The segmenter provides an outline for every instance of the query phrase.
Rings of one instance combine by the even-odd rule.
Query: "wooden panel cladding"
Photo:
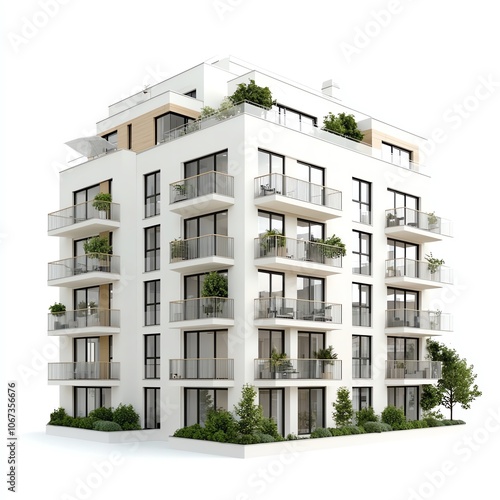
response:
[[[111,181],[108,180],[100,182],[100,192],[103,193],[110,193],[110,182]]]
[[[118,138],[117,149],[129,149],[129,140],[130,134],[132,139],[131,149],[135,152],[140,152],[155,146],[155,118],[160,116],[169,112],[174,112],[195,119],[199,116],[199,112],[180,106],[173,104],[167,104],[133,119],[103,132],[99,135],[103,136],[116,130]],[[131,132],[129,132],[129,124],[131,127]]]
[[[398,138],[379,131],[372,129],[367,130],[361,132],[365,135],[362,142],[367,144],[377,149],[382,149],[382,142],[390,144],[412,152],[412,161],[419,164],[419,147],[415,144],[402,140]]]
[[[110,284],[104,284],[99,286],[99,304],[100,308],[105,309],[110,309]]]

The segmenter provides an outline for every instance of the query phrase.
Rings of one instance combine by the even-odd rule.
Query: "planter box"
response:
[[[98,431],[68,427],[51,425],[46,425],[46,435],[56,436],[66,438],[71,438],[103,443],[130,443],[136,441],[164,441],[165,439],[160,430],[152,429],[146,429],[134,431],[116,431],[110,432]]]

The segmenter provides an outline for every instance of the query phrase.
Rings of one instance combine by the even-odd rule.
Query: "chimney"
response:
[[[330,79],[331,80],[324,81],[322,85],[322,89],[321,89],[324,94],[332,97],[338,100],[340,100],[340,88],[338,84],[332,80]]]

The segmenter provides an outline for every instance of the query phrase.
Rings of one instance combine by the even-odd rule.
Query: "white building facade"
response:
[[[203,421],[209,404],[231,410],[240,398],[243,384],[254,385],[265,415],[275,417],[280,433],[306,435],[316,428],[334,426],[331,404],[339,387],[349,387],[355,410],[371,405],[378,414],[390,403],[404,408],[407,419],[419,419],[422,385],[437,382],[441,366],[426,359],[425,340],[452,330],[450,312],[431,309],[433,294],[452,283],[451,270],[442,265],[433,268],[425,256],[439,256],[439,241],[451,236],[451,222],[435,215],[429,193],[432,180],[419,161],[419,137],[343,106],[330,90],[314,91],[231,58],[199,65],[109,107],[109,117],[97,124],[97,137],[74,141],[71,145],[86,157],[60,173],[60,208],[49,215],[49,236],[60,238],[59,260],[49,263],[48,285],[58,287],[65,312],[49,316],[49,334],[60,337],[60,362],[49,364],[49,384],[60,385],[60,404],[72,416],[84,416],[97,407],[131,403],[141,416],[141,425],[164,440],[178,428]],[[275,105],[269,110],[244,102],[213,116],[197,120],[204,106],[216,107],[242,83],[252,81],[271,90]],[[324,116],[331,112],[353,114],[364,137],[362,143],[322,130]],[[227,279],[227,297],[206,296],[204,280],[214,270]],[[84,243],[95,235],[108,240],[112,255],[85,254]],[[98,212],[92,202],[98,192],[112,193],[109,209]],[[345,243],[346,256],[340,256],[323,242],[335,234]],[[330,362],[316,359],[317,351],[332,346],[338,357]],[[287,358],[275,364],[271,359],[273,350]]]

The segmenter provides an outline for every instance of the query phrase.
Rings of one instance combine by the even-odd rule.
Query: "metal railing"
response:
[[[109,205],[107,210],[101,211],[97,210],[93,205],[93,201],[88,201],[83,203],[82,203],[65,208],[48,214],[48,230],[50,231],[73,225],[91,219],[101,219],[119,222],[120,220],[120,204],[114,203],[98,202],[100,203]]]
[[[188,359],[170,359],[169,364],[170,379],[213,379],[234,380],[234,359],[220,358],[190,358]]]
[[[234,258],[234,238],[222,235],[212,234],[198,237],[181,240],[175,240],[170,242],[170,263],[174,262],[214,256],[229,258]]]
[[[278,235],[264,236],[254,239],[254,254],[255,258],[271,257],[285,257],[295,261],[307,261],[324,264],[330,266],[340,268],[342,267],[342,248],[316,242],[296,239]]]
[[[215,171],[211,171],[184,179],[171,183],[169,188],[170,196],[169,200],[170,204],[210,194],[218,194],[229,197],[234,197],[234,177],[225,173]]]
[[[396,277],[401,277],[416,278],[433,281],[446,284],[451,284],[453,281],[452,272],[451,268],[442,265],[434,268],[426,261],[419,261],[403,258],[396,259],[390,259],[386,260],[385,278]]]
[[[452,326],[451,315],[443,313],[439,310],[435,311],[426,311],[410,309],[392,309],[386,311],[386,328],[409,327],[414,328],[427,329],[439,331],[452,331]]]
[[[312,300],[296,299],[280,297],[268,297],[266,298],[259,298],[254,300],[254,315],[255,319],[273,318],[329,322],[336,324],[342,324],[342,308],[341,304],[337,304]]]
[[[256,198],[273,194],[278,194],[288,198],[323,206],[334,209],[342,210],[342,194],[340,191],[299,179],[276,173],[272,173],[258,177],[254,179],[254,194]]]
[[[52,331],[64,329],[79,328],[106,327],[120,327],[120,310],[115,310],[89,307],[84,309],[72,310],[59,313],[48,313],[48,331]]]
[[[58,363],[48,363],[48,380],[120,380],[120,362],[60,362]]]
[[[342,380],[342,360],[311,359],[301,358],[280,360],[278,364],[274,363],[270,358],[260,358],[254,360],[254,373],[255,379],[325,379]]]
[[[452,236],[452,225],[451,221],[436,216],[432,213],[427,213],[404,207],[400,207],[386,210],[386,227],[407,226],[413,227],[419,229],[428,231],[445,236]]]
[[[364,359],[356,358],[352,360],[352,379],[363,379],[372,377],[372,366],[369,359]]]
[[[120,271],[120,261],[118,256],[107,254],[99,254],[96,256],[83,255],[48,263],[48,281],[71,277],[90,272],[101,272],[114,273],[118,274]]]
[[[217,318],[234,319],[234,303],[233,299],[218,297],[205,297],[199,298],[188,299],[170,302],[169,306],[170,322],[193,320],[211,318]]]
[[[230,118],[245,114],[291,129],[295,129],[295,126],[290,126],[283,122],[278,108],[274,107],[270,109],[264,108],[249,102],[243,102],[221,112],[216,112],[209,116],[181,126],[173,129],[165,135],[163,142],[168,142],[191,133],[206,129],[219,124]],[[300,132],[361,154],[375,158],[412,171],[422,173],[426,168],[422,165],[412,162],[407,165],[399,165],[394,163],[383,157],[381,149],[376,148],[348,137],[314,126],[301,128]]]
[[[386,360],[386,379],[393,379],[397,378],[401,379],[406,378],[431,379],[437,379],[441,378],[442,367],[442,363],[438,361],[422,360]]]

